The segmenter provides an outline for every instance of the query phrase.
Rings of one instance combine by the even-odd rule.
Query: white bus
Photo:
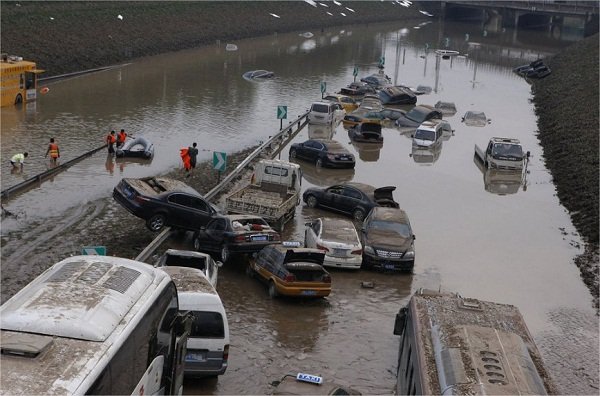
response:
[[[121,258],[102,256],[75,256],[55,264],[26,286],[0,307],[0,394],[14,395],[37,394],[182,394],[185,348],[191,324],[189,316],[178,313],[177,290],[171,278],[164,272],[144,263]]]
[[[557,389],[544,365],[539,352],[519,311],[515,306],[462,297],[456,294],[419,290],[405,307],[397,314],[394,333],[401,336],[398,365],[396,395],[430,394],[445,395],[531,395],[558,394]]]

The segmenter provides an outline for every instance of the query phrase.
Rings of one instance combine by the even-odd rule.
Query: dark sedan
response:
[[[367,184],[351,182],[328,187],[324,189],[316,188],[308,188],[303,195],[303,200],[309,207],[313,208],[319,206],[334,211],[340,212],[351,215],[357,221],[363,221],[364,217],[375,207],[380,206],[393,207],[398,208],[399,204],[394,201],[392,192],[397,188],[392,186],[377,188]]]
[[[395,122],[395,126],[402,128],[416,128],[425,121],[432,119],[442,119],[442,112],[434,107],[425,105],[417,105],[412,109],[404,114],[404,116],[398,118]]]
[[[368,143],[379,143],[383,142],[382,128],[380,123],[368,122],[363,122],[350,128],[348,132],[349,137],[352,141]]]
[[[376,89],[370,85],[364,82],[351,82],[347,87],[341,88],[339,93],[342,94],[352,96],[362,96],[368,94],[376,94]]]
[[[136,216],[146,220],[146,226],[152,231],[158,232],[165,226],[194,231],[207,224],[218,211],[216,207],[212,206],[201,194],[188,185],[178,180],[166,178],[151,177],[137,179],[133,178],[123,178],[113,191],[113,198],[131,213]]]
[[[259,251],[268,244],[276,243],[280,241],[280,235],[261,217],[249,215],[217,215],[207,225],[194,234],[194,248],[200,251],[219,254],[222,262],[225,263],[230,259],[232,254],[243,253],[254,253]]]
[[[253,70],[255,71],[251,71],[245,72],[242,77],[248,80],[260,79],[271,78],[275,76],[274,72],[265,70]]]
[[[301,143],[296,143],[291,146],[289,152],[290,159],[303,159],[315,163],[317,167],[346,168],[354,168],[355,164],[355,160],[354,155],[338,142],[334,140],[311,139]]]
[[[383,105],[397,105],[414,104],[417,102],[417,98],[415,94],[408,88],[400,86],[393,86],[389,87],[385,87],[379,91],[378,95]]]

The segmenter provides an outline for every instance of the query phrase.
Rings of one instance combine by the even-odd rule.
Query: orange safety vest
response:
[[[116,141],[116,137],[114,135],[110,134],[109,134],[106,139],[106,142],[109,144],[114,144]]]
[[[59,154],[59,149],[57,144],[55,143],[50,143],[49,146],[49,153],[52,159],[53,158],[58,158]]]
[[[180,155],[182,159],[185,170],[190,170],[191,168],[191,160],[189,155],[188,148],[184,148],[180,149]]]
[[[127,135],[125,132],[119,132],[117,136],[118,136],[118,139],[117,139],[119,143],[124,143],[126,139]]]

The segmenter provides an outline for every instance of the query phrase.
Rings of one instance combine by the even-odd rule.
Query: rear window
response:
[[[329,113],[329,105],[325,104],[316,103],[312,105],[311,111],[315,112],[324,113]]]
[[[218,312],[198,311],[192,311],[194,318],[190,335],[191,337],[214,338],[224,338],[224,324],[222,315]]]
[[[297,281],[304,282],[320,282],[325,274],[325,272],[317,270],[312,270],[292,269],[288,268],[290,273],[291,273],[295,276]]]

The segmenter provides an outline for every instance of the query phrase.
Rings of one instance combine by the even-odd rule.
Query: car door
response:
[[[339,201],[342,194],[343,188],[342,186],[336,185],[337,186],[332,186],[324,190],[321,198],[318,203],[322,206],[328,207],[335,210],[339,209],[334,205]]]
[[[199,231],[198,235],[202,243],[202,249],[209,251],[219,251],[225,237],[225,233],[227,228],[227,223],[226,219],[222,218],[217,218],[210,221],[204,229]]]
[[[365,207],[362,204],[362,193],[354,187],[348,186],[344,186],[341,196],[337,197],[338,199],[336,205],[338,209],[347,213],[353,213],[357,207]]]
[[[168,219],[168,224],[173,227],[188,229],[194,229],[194,220],[196,216],[195,212],[191,206],[190,195],[183,193],[172,193],[167,198],[169,210]]]
[[[322,158],[323,154],[326,149],[325,145],[320,142],[314,141],[312,143],[311,158],[309,159],[313,162],[317,162],[317,159]]]

